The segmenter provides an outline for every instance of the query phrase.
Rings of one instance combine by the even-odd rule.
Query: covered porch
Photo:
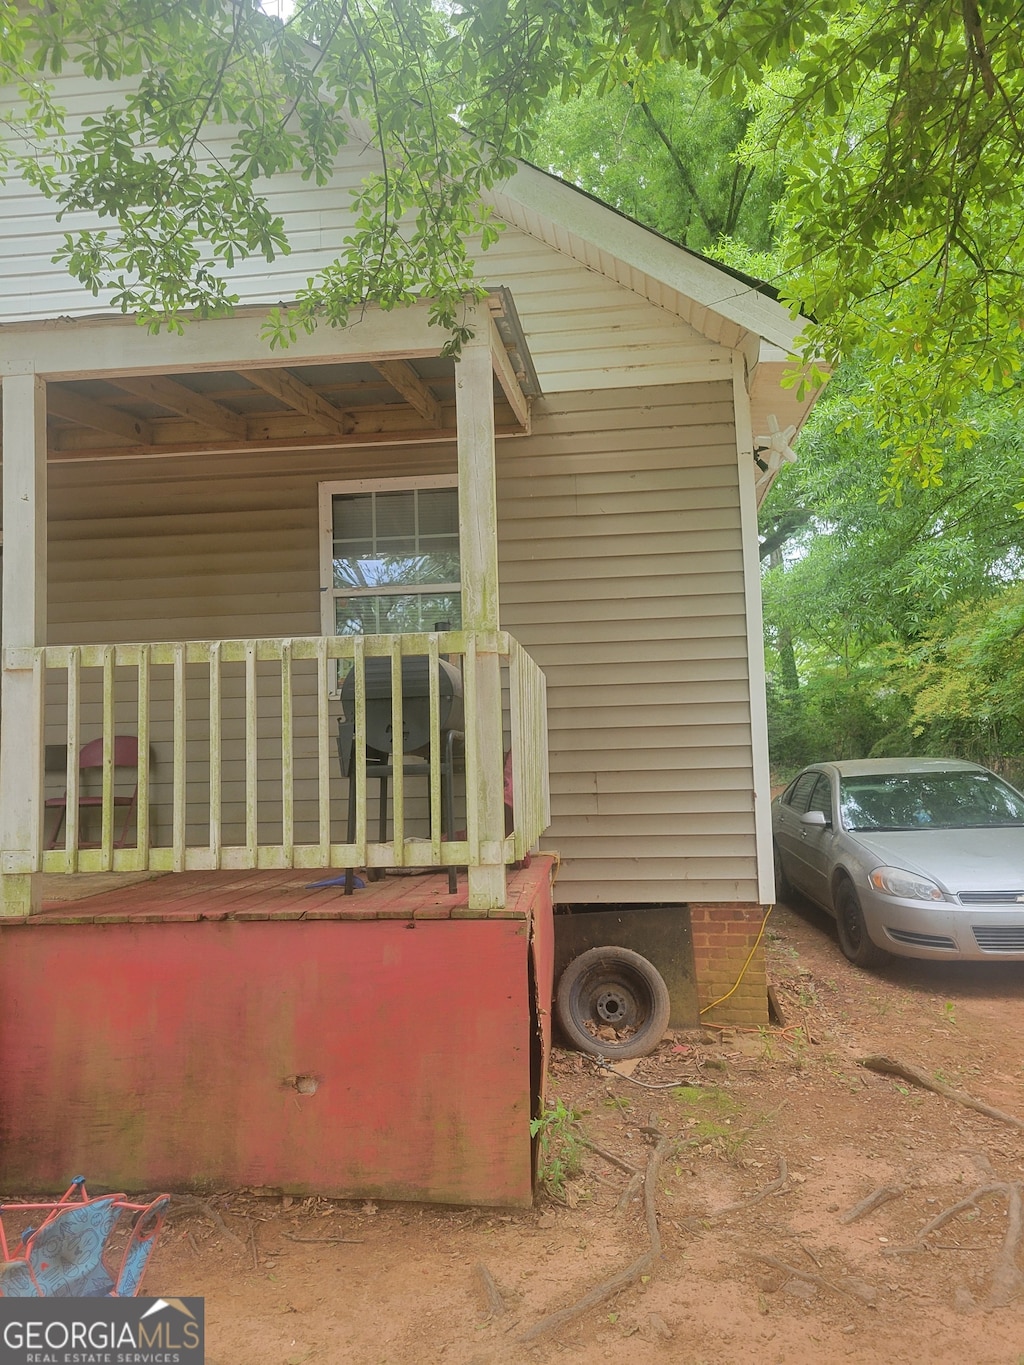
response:
[[[502,290],[465,308],[472,337],[454,360],[424,304],[388,316],[371,310],[347,329],[300,336],[283,356],[260,338],[261,309],[190,325],[182,334],[145,335],[131,320],[105,317],[0,327],[3,418],[3,661],[0,778],[0,1158],[9,1181],[27,1189],[50,1189],[77,1172],[121,1188],[253,1186],[301,1192],[511,1204],[532,1198],[531,1118],[540,1106],[551,982],[551,866],[543,858],[521,867],[549,822],[545,681],[538,667],[499,621],[494,441],[529,429],[531,369],[510,297]],[[369,531],[342,521],[343,505],[370,514]]]
[[[506,868],[533,847],[549,820],[544,675],[499,622],[494,438],[528,431],[535,379],[510,296],[498,289],[465,311],[473,335],[456,361],[442,355],[447,336],[431,325],[425,304],[391,315],[370,311],[350,328],[299,336],[285,355],[270,353],[260,337],[258,312],[192,324],[183,335],[144,335],[130,320],[105,318],[0,328],[4,443],[3,682],[0,745],[0,913],[11,918],[40,912],[43,874],[304,869],[464,868],[468,908],[486,911],[506,904]],[[160,633],[160,608],[102,570],[104,521],[96,521],[95,556],[79,566],[111,628],[48,626],[48,500],[66,469],[89,468],[98,487],[152,461],[189,463],[223,457],[244,481],[251,457],[281,465],[314,455],[337,473],[364,472],[379,450],[425,485],[437,480],[437,450],[452,448],[458,524],[457,619],[398,633],[335,633],[329,523],[320,584],[322,633],[299,630],[247,636]],[[389,734],[408,732],[410,661],[419,669],[423,733],[413,761],[394,762],[385,787],[366,707],[386,705]],[[445,717],[445,685],[461,692],[458,721]],[[187,538],[176,549],[179,564],[190,558]]]

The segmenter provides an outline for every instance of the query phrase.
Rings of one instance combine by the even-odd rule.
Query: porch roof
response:
[[[132,318],[104,315],[0,326],[0,374],[33,371],[47,377],[48,459],[53,461],[264,450],[293,450],[456,440],[456,362],[440,354],[448,334],[430,325],[425,304],[392,315],[369,309],[361,321],[340,332],[321,329],[313,338],[301,337],[285,352],[270,353],[252,325],[265,314],[263,308],[241,308],[231,319],[209,320],[183,337],[141,335]],[[521,434],[528,429],[530,402],[540,389],[510,291],[497,287],[476,316],[490,332],[496,436]]]

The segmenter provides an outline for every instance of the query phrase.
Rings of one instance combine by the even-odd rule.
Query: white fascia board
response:
[[[759,899],[762,905],[771,905],[775,899],[774,870],[770,804],[771,794],[766,685],[755,479],[756,470],[752,458],[755,435],[752,429],[750,405],[742,356],[735,354],[733,366],[733,391],[738,465],[749,688],[750,723],[756,852]]]
[[[346,328],[318,327],[311,335],[301,331],[287,348],[272,351],[262,332],[267,310],[262,306],[239,308],[231,317],[207,319],[178,335],[167,331],[151,335],[132,318],[113,313],[73,319],[53,319],[0,326],[0,375],[34,371],[53,381],[99,377],[106,373],[156,375],[249,368],[274,368],[305,363],[329,363],[439,355],[449,335],[446,330],[430,321],[428,303],[417,303],[393,312],[370,307],[357,313]]]
[[[786,308],[760,291],[579,191],[572,186],[522,162],[514,175],[495,189],[568,232],[576,234],[612,254],[630,266],[776,346],[790,354],[807,321],[802,317],[792,318]]]

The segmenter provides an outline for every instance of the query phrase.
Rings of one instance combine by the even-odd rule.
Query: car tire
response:
[[[843,955],[853,964],[862,968],[879,967],[889,960],[890,954],[878,947],[870,937],[855,888],[848,879],[843,879],[838,888],[835,901],[838,938]]]
[[[644,956],[622,947],[606,946],[592,948],[572,960],[561,974],[555,1002],[557,1019],[570,1045],[585,1054],[619,1060],[649,1055],[661,1040],[668,1025],[671,1007],[669,991],[660,973]]]
[[[788,902],[794,892],[794,888],[784,869],[781,852],[777,842],[773,842],[773,851],[776,898]]]

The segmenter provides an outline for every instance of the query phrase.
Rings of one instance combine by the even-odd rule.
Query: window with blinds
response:
[[[334,634],[391,634],[461,627],[461,598],[457,488],[431,486],[330,492],[330,587]]]

